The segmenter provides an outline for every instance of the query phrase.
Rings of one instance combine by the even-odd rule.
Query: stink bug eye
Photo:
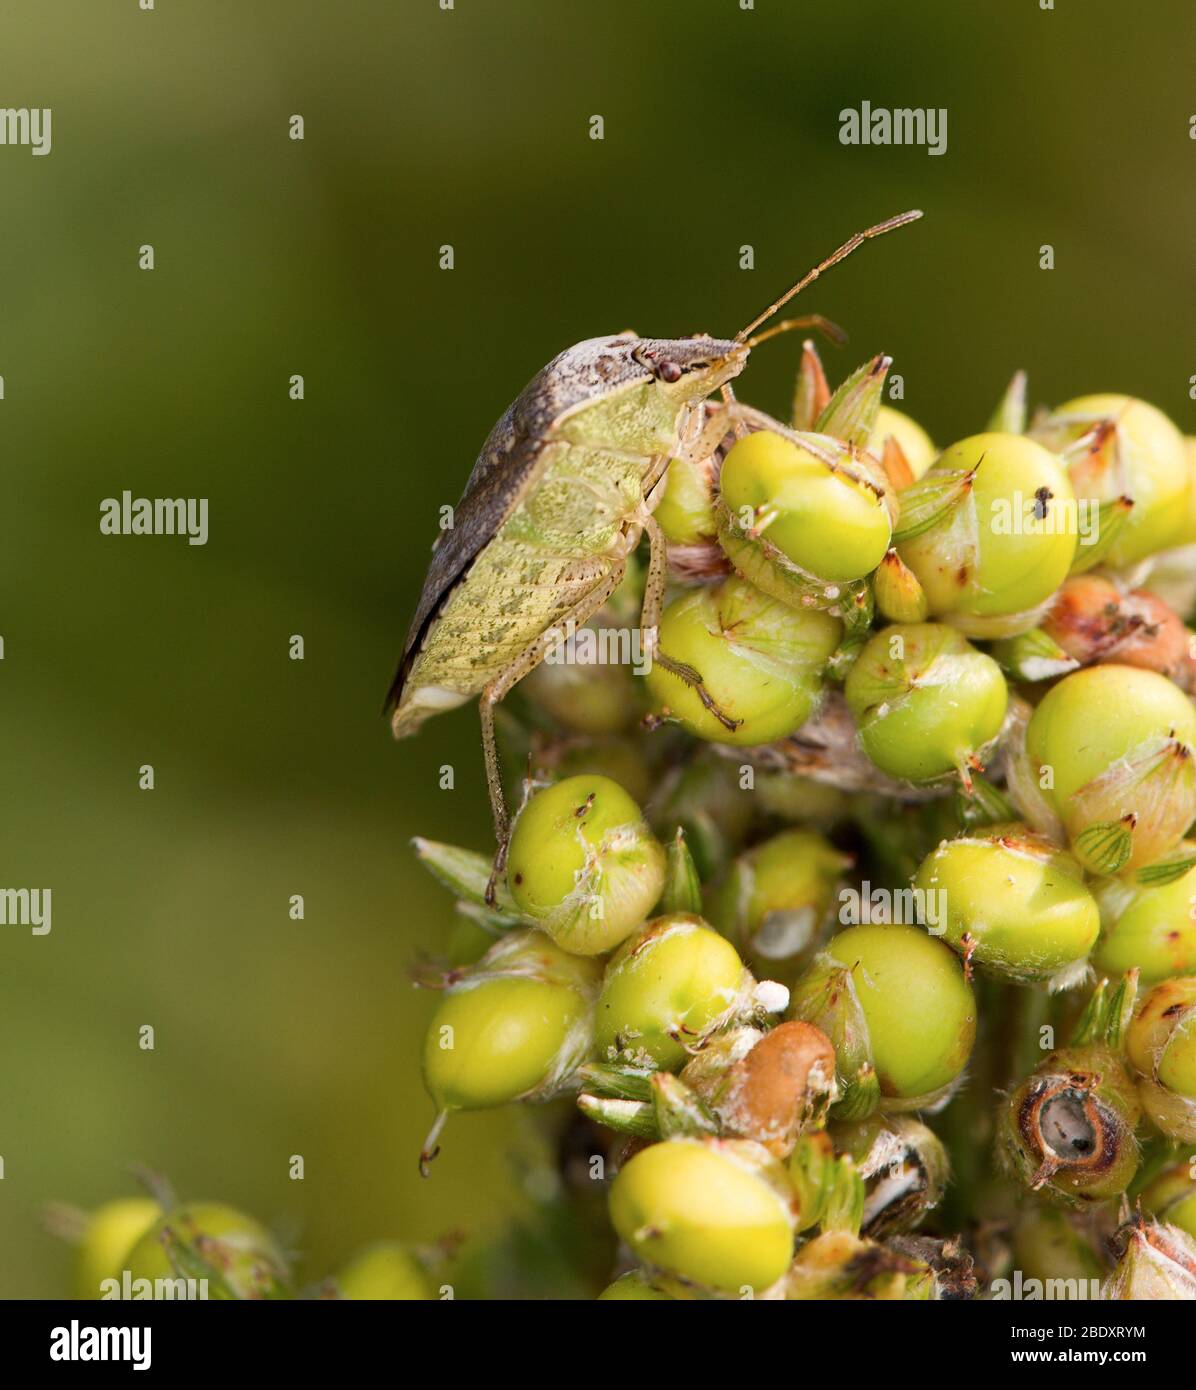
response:
[[[659,357],[655,349],[649,348],[636,348],[632,354],[633,359],[659,380],[669,384],[679,381],[686,369],[680,364],[672,359]]]

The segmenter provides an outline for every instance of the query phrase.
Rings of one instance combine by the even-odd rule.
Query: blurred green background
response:
[[[420,1183],[414,1159],[432,1114],[417,1069],[430,998],[410,989],[408,966],[444,939],[452,911],[407,849],[413,832],[486,846],[488,821],[472,710],[438,719],[415,742],[393,745],[379,710],[418,590],[441,504],[455,501],[487,429],[528,377],[571,341],[632,326],[655,335],[732,331],[851,231],[913,205],[925,221],[868,249],[802,300],[848,327],[852,344],[827,356],[833,377],[883,348],[906,381],[905,406],[943,443],[981,426],[1014,367],[1027,368],[1035,402],[1109,389],[1146,395],[1193,434],[1196,166],[1191,0],[1132,7],[1115,0],[989,2],[856,0],[552,3],[548,0],[372,0],[156,0],[7,0],[0,15],[0,105],[52,107],[53,154],[0,147],[2,574],[3,885],[53,888],[52,934],[0,927],[0,1296],[65,1293],[68,1254],[38,1226],[47,1199],[90,1205],[129,1189],[133,1161],[165,1171],[184,1195],[222,1197],[282,1226],[316,1277],[369,1238],[492,1231],[538,1191],[533,1128],[522,1114],[455,1119],[431,1181]],[[99,502],[122,492],[210,499],[210,542],[100,536]],[[862,102],[949,109],[948,152],[840,146],[838,111]],[[739,391],[767,409],[785,408],[797,343],[762,348]],[[442,763],[456,764],[456,791],[437,790]],[[305,636],[306,660],[287,660],[290,634]],[[290,374],[305,375],[306,399],[288,400]],[[306,1180],[288,1179],[289,1155],[305,1156]],[[141,764],[154,764],[156,789],[137,789]],[[155,246],[156,269],[137,268],[142,243]],[[1055,246],[1056,270],[1037,268],[1042,244]],[[605,117],[605,141],[588,139],[590,115]],[[156,1050],[139,1050],[141,1025],[155,1026]],[[437,268],[443,243],[455,246],[456,269]],[[293,113],[307,123],[302,144],[287,137]],[[742,244],[755,247],[755,270],[738,269]],[[287,915],[293,893],[305,895],[305,920]]]

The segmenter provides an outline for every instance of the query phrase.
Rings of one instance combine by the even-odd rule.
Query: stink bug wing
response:
[[[588,340],[565,350],[535,375],[495,425],[479,455],[453,517],[453,525],[439,537],[385,708],[391,712],[400,702],[409,669],[432,623],[453,588],[464,579],[473,561],[515,509],[537,476],[544,443],[556,422],[571,411],[602,394],[628,386],[649,374],[632,356],[632,348],[638,341],[632,333]]]
[[[452,589],[464,578],[471,564],[513,510],[534,476],[542,442],[524,436],[512,427],[513,406],[496,425],[477,462],[463,496],[454,511],[452,527],[441,532],[434,549],[414,617],[408,632],[400,664],[386,701],[387,712],[394,709],[400,701],[409,668],[437,614]]]

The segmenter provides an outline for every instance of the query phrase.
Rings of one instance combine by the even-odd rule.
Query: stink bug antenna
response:
[[[875,237],[919,219],[922,215],[921,210],[911,210],[867,229],[854,235],[759,315],[735,336],[735,342],[746,342],[759,326],[770,318],[783,306],[827,270],[843,260],[867,240]]]
[[[784,320],[746,339],[745,345],[751,350],[762,343],[790,331],[812,328],[821,331],[828,340],[841,348],[847,341],[847,334],[840,326],[820,315],[809,315],[801,317]]]

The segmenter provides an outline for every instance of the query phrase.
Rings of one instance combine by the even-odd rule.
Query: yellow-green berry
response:
[[[891,776],[916,783],[929,782],[957,770],[967,781],[982,752],[999,735],[1006,711],[1008,695],[1005,680],[996,661],[972,647],[956,629],[941,624],[895,624],[874,635],[864,647],[846,680],[845,695],[858,729],[861,746],[873,763]]]
[[[932,615],[944,618],[976,637],[1002,637],[1035,625],[1037,612],[1066,578],[1076,551],[1079,533],[1079,515],[1072,486],[1058,458],[1025,436],[988,432],[967,438],[949,447],[921,481],[901,495],[905,519],[898,527],[898,555],[919,581]],[[918,519],[910,536],[904,529],[912,510]]]
[[[792,1256],[796,1205],[783,1166],[760,1145],[746,1140],[674,1139],[640,1150],[618,1173],[610,1194],[611,1217],[619,1235],[643,1262],[707,1289],[730,1294],[761,1294],[783,1275]]]
[[[1106,557],[1111,567],[1120,568],[1181,543],[1186,514],[1189,474],[1183,437],[1173,423],[1157,408],[1141,400],[1115,393],[1079,397],[1062,404],[1033,434],[1056,451],[1070,450],[1068,473],[1077,497],[1105,503],[1127,495],[1134,504]],[[1098,429],[1089,446],[1076,448],[1080,438]]]
[[[890,1109],[919,1109],[948,1095],[967,1063],[975,1038],[977,1016],[974,996],[957,956],[946,946],[912,925],[853,926],[835,936],[794,988],[791,1014],[819,1026],[835,1044],[841,1080],[848,1099],[842,1118],[863,1119],[880,1100]]]
[[[1196,774],[1192,754],[1196,739],[1196,711],[1188,697],[1163,675],[1129,666],[1101,665],[1073,672],[1050,689],[1036,708],[1025,730],[1025,784],[1067,831],[1074,854],[1088,871],[1108,875],[1152,863],[1175,845],[1196,816]],[[1028,819],[1034,819],[1036,809],[1015,783],[1015,793]]]
[[[585,955],[605,953],[636,930],[648,917],[664,884],[665,852],[644,821],[639,807],[616,782],[598,775],[583,775],[565,779],[534,794],[517,816],[511,837],[507,869],[508,886],[517,907],[567,950]]]
[[[789,560],[811,576],[834,582],[847,582],[870,574],[887,551],[891,534],[890,517],[882,495],[861,473],[851,471],[849,453],[841,462],[842,445],[826,438],[823,452],[833,450],[834,465],[774,431],[760,430],[739,440],[728,453],[720,474],[721,499],[743,528],[763,536]]]
[[[827,613],[813,609],[799,611],[771,598],[740,578],[731,578],[712,588],[698,588],[673,601],[663,613],[659,631],[659,652],[673,663],[681,663],[702,680],[701,690],[656,659],[647,678],[656,711],[674,717],[690,733],[705,740],[743,746],[769,743],[791,734],[816,710],[823,689],[826,664],[839,643],[842,625]]]
[[[594,961],[568,953],[539,932],[530,930],[509,933],[475,966],[457,973],[445,990],[427,1031],[424,1052],[424,1079],[439,1111],[497,1106],[519,1099],[544,1099],[561,1089],[591,1047],[593,1006],[601,976],[600,966]]]
[[[737,1005],[750,994],[752,982],[732,944],[697,917],[679,913],[655,919],[639,934],[624,942],[607,966],[596,1012],[595,1049],[597,1057],[672,1070],[678,1067],[710,1031],[730,1019]]]
[[[965,959],[993,974],[1022,984],[1052,982],[1058,987],[1078,981],[1100,930],[1099,910],[1077,862],[1057,845],[1017,824],[980,828],[965,836],[942,842],[922,863],[914,879],[914,889],[921,892],[925,924]]]

